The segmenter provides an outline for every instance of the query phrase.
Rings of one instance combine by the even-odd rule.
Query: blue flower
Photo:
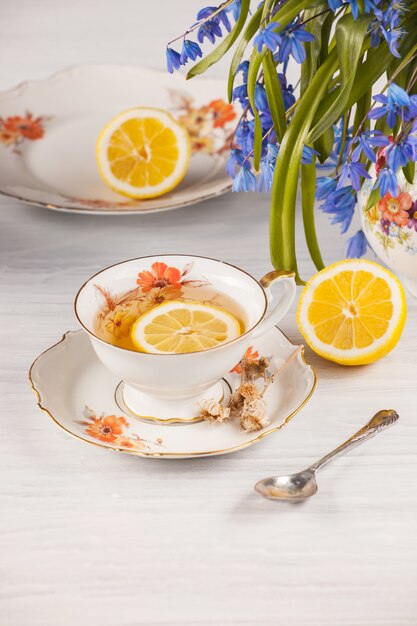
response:
[[[411,96],[410,94],[410,105],[404,111],[404,119],[405,121],[409,121],[413,120],[417,118],[417,96],[416,94],[412,94]]]
[[[331,220],[331,224],[341,224],[341,234],[345,233],[349,227],[353,218],[356,201],[356,195],[351,185],[332,192],[327,196],[326,201],[321,205],[320,209],[325,213],[333,216]]]
[[[401,117],[403,108],[410,105],[410,98],[406,91],[394,83],[392,83],[388,88],[387,96],[380,94],[373,97],[375,101],[381,104],[382,106],[374,108],[368,114],[369,119],[379,119],[386,116],[387,124],[389,128],[393,128],[396,122],[397,116]]]
[[[278,77],[280,82],[281,87],[285,110],[289,109],[295,102],[296,100],[293,87],[290,83],[288,86],[286,77],[284,73],[278,73]]]
[[[356,234],[349,238],[347,244],[347,258],[360,258],[364,256],[366,252],[368,244],[365,236],[363,230],[358,230]]]
[[[200,43],[202,43],[206,37],[213,45],[215,42],[215,37],[222,37],[221,23],[230,31],[231,26],[225,11],[221,11],[219,14],[214,15],[212,19],[208,19],[206,22],[202,23],[197,32],[197,38]],[[197,15],[197,22],[209,18],[219,7],[208,6],[200,10]]]
[[[386,193],[390,193],[395,198],[398,194],[398,184],[397,179],[395,174],[392,170],[387,167],[383,167],[380,171],[378,175],[377,180],[374,186],[375,189],[380,188],[381,197],[385,197]]]
[[[227,162],[226,166],[226,170],[230,177],[234,178],[236,174],[236,166],[242,166],[244,162],[244,156],[241,151],[242,150],[236,149],[231,149],[230,156]],[[245,166],[247,162],[246,161]]]
[[[319,155],[319,152],[315,150],[308,146],[304,146],[303,149],[301,161],[304,164],[310,164],[314,161],[313,160],[314,155]]]
[[[181,55],[171,47],[167,47],[166,50],[166,54],[167,68],[169,72],[169,73],[173,73],[174,71],[179,69],[181,64]]]
[[[363,153],[366,157],[374,163],[376,160],[376,156],[373,147],[377,146],[378,147],[390,145],[389,139],[381,132],[377,130],[365,131],[355,139],[353,143],[358,143],[352,154],[352,158],[354,161],[358,161]]]
[[[242,84],[238,86],[233,89],[232,98],[234,100],[238,100],[244,109],[248,103],[248,99],[247,84],[249,65],[249,61],[246,60],[240,63],[237,70],[236,74],[242,73]]]
[[[258,180],[258,192],[268,191],[272,188],[273,177],[275,166],[279,148],[276,144],[268,143],[266,150],[266,156],[261,159],[260,166],[260,172]]]
[[[342,165],[339,175],[338,173],[338,180],[337,189],[340,189],[349,179],[354,190],[359,190],[362,183],[361,178],[371,178],[367,171],[365,167],[362,163],[348,160]]]
[[[213,14],[220,8],[215,6],[210,6],[202,9],[198,12],[197,17],[197,22],[208,18],[212,15],[214,16],[204,24],[202,26],[209,24],[211,25],[215,24],[219,26],[221,22],[229,33],[231,29],[231,25],[227,15],[227,10],[222,10],[214,15]],[[220,36],[222,36],[221,29],[220,30]]]
[[[369,29],[371,40],[371,47],[378,47],[382,35],[386,41],[390,51],[395,57],[400,58],[398,50],[399,43],[405,32],[400,26],[403,15],[403,5],[397,0],[393,0],[384,11],[375,6],[373,10],[374,18],[371,23]],[[375,1],[375,5],[380,3]]]
[[[266,112],[270,115],[267,97],[265,88],[262,84],[258,83],[255,86],[254,100],[256,108],[260,112]]]
[[[253,120],[248,121],[246,118],[243,118],[238,125],[236,132],[236,141],[239,146],[244,154],[249,154],[253,148],[254,134],[254,124]]]
[[[241,7],[241,0],[234,0],[231,4],[225,8],[226,13],[227,12],[231,12],[232,16],[235,21],[237,21],[240,15]]]
[[[318,177],[316,180],[316,193],[315,195],[317,199],[325,199],[330,193],[336,191],[337,181],[334,177],[327,176],[325,177]]]
[[[355,20],[357,19],[359,13],[358,0],[348,0],[349,4],[350,4],[351,8],[352,15]]]
[[[247,85],[248,84],[244,83],[243,84],[238,86],[233,89],[232,97],[233,101],[239,101],[243,109],[247,105],[248,101],[248,98]]]
[[[258,32],[258,33],[254,40],[254,44],[257,48],[258,52],[261,52],[264,46],[273,52],[275,52],[277,48],[281,43],[282,38],[280,34],[274,31],[279,25],[275,22],[271,22]]]
[[[291,54],[297,63],[301,64],[305,60],[306,55],[303,43],[306,42],[310,42],[314,40],[314,36],[306,30],[301,27],[290,27],[289,29],[285,29],[282,34],[282,41],[279,48],[278,57],[278,62],[286,62]]]
[[[196,43],[190,40],[184,39],[181,53],[180,60],[181,64],[184,65],[190,60],[196,61],[197,57],[202,57],[202,52],[200,46]]]
[[[240,63],[237,69],[237,74],[242,71],[242,79],[244,83],[247,83],[248,77],[249,66],[249,62],[250,61],[246,60]]]
[[[413,142],[408,141],[408,137],[406,136],[401,140],[397,143],[393,143],[387,148],[386,153],[386,159],[388,166],[393,172],[397,172],[399,168],[408,164],[408,162],[413,160],[414,154],[414,149]]]
[[[239,171],[233,182],[232,187],[232,191],[235,192],[244,191],[242,192],[255,191],[256,189],[256,179],[254,175],[250,170],[243,166]]]

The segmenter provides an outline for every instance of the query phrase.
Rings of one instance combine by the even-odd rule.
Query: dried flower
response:
[[[200,412],[199,416],[203,419],[210,422],[220,422],[227,421],[230,417],[230,408],[224,406],[217,402],[213,399],[207,399],[200,402]]]
[[[239,387],[237,391],[244,399],[246,401],[250,402],[256,399],[260,398],[260,393],[256,386],[253,382],[245,382],[247,383],[242,383]]]
[[[266,410],[266,403],[260,398],[256,398],[251,401],[245,401],[243,409],[240,418],[241,429],[246,432],[252,432],[260,430],[270,423],[265,414]]]

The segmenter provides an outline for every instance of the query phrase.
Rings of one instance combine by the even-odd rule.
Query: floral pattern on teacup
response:
[[[31,112],[27,112],[24,117],[16,115],[5,118],[0,117],[0,142],[9,147],[15,152],[19,152],[18,147],[26,140],[33,141],[42,139],[45,133],[44,124],[49,118],[45,116],[34,117]]]
[[[203,278],[189,278],[194,262],[188,263],[182,270],[173,266],[168,266],[165,262],[156,261],[149,268],[138,272],[136,282],[137,286],[132,289],[116,295],[109,289],[97,284],[93,285],[100,297],[100,311],[98,316],[99,322],[103,324],[108,333],[118,340],[129,336],[133,324],[137,317],[167,300],[176,300],[182,296],[184,287],[193,288],[209,286],[209,281]]]
[[[390,249],[394,249],[396,245],[401,245],[407,253],[413,254],[417,254],[417,248],[415,244],[412,240],[414,235],[413,231],[417,231],[417,200],[413,201],[411,195],[407,192],[401,192],[398,196],[394,197],[388,193],[376,204],[367,211],[365,205],[363,211],[366,228],[377,237],[380,242],[385,253],[388,257]]]
[[[162,438],[158,438],[153,442],[143,439],[136,433],[126,433],[125,430],[129,428],[129,423],[124,416],[108,415],[103,413],[98,416],[94,410],[87,406],[85,406],[83,417],[86,418],[77,422],[85,427],[83,432],[87,435],[102,442],[109,443],[117,447],[135,451],[148,450],[155,446],[162,446],[163,442]]]

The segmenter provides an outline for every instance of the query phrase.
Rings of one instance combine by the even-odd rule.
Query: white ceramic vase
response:
[[[403,279],[412,296],[417,297],[417,175],[411,185],[405,178],[401,169],[397,175],[400,191],[395,199],[388,194],[369,210],[366,209],[369,196],[375,181],[375,167],[370,170],[372,178],[365,181],[358,195],[358,207],[363,230],[371,247],[382,262]]]

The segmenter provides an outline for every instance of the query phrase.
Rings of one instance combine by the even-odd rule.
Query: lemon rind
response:
[[[183,179],[187,172],[191,156],[191,141],[187,130],[175,120],[171,114],[159,108],[151,107],[134,107],[124,111],[111,119],[99,134],[96,144],[96,158],[99,174],[108,187],[117,193],[133,199],[149,199],[164,195],[176,187]],[[153,116],[165,121],[168,127],[175,131],[181,156],[173,173],[166,180],[171,179],[169,184],[160,183],[159,185],[143,187],[138,188],[118,180],[112,173],[105,155],[110,137],[123,122],[136,117]]]
[[[391,271],[374,262],[369,260],[347,259],[330,265],[316,274],[306,283],[299,300],[296,316],[298,326],[306,342],[312,350],[320,356],[326,359],[342,365],[363,365],[372,363],[388,354],[397,344],[401,336],[405,323],[407,314],[405,293],[400,281]],[[353,270],[355,263],[359,269],[364,269],[364,265],[368,267],[371,272],[387,280],[388,284],[397,290],[392,299],[397,302],[397,311],[391,320],[388,329],[384,335],[366,348],[355,348],[344,350],[332,347],[327,349],[323,347],[323,343],[315,337],[313,327],[308,321],[306,313],[312,298],[308,298],[313,292],[309,289],[319,276],[324,280],[330,278],[333,270]],[[352,263],[352,267],[342,267]]]

